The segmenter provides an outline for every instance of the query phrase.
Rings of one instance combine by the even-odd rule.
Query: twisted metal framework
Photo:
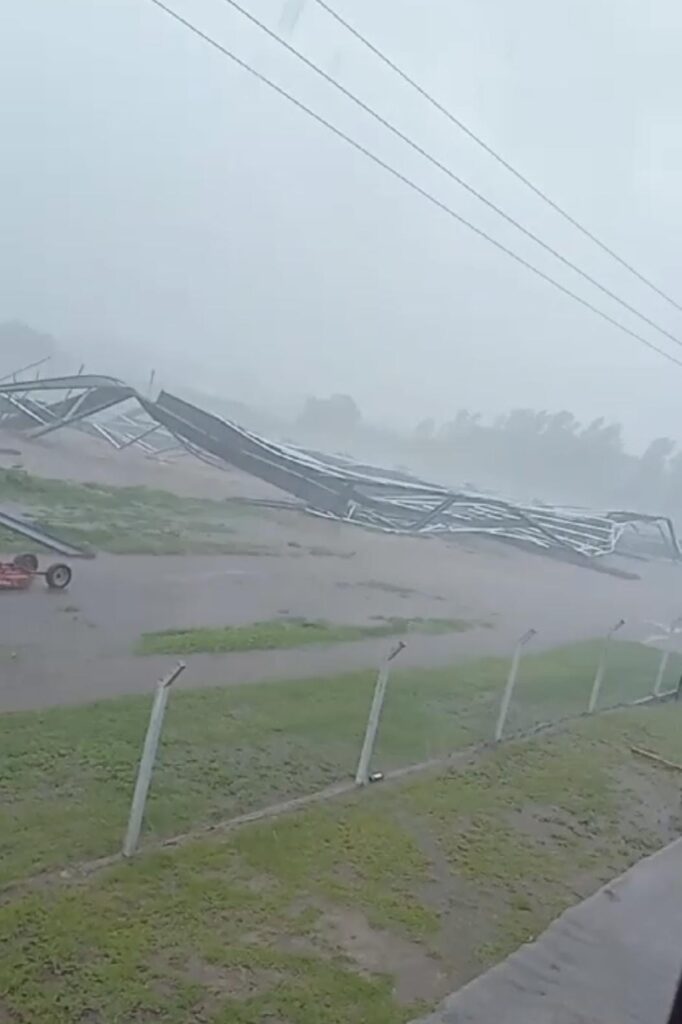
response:
[[[310,513],[371,528],[402,534],[437,535],[481,534],[522,544],[582,562],[624,550],[634,554],[661,553],[678,560],[682,555],[671,519],[627,511],[601,511],[520,504],[477,493],[450,489],[404,473],[361,464],[348,459],[273,442],[162,390],[154,401],[113,377],[81,374],[30,381],[0,381],[0,426],[36,438],[69,426],[84,430],[121,450],[136,444],[149,457],[170,457],[191,454],[217,467],[234,466],[296,497]],[[102,414],[124,404],[117,415],[102,419]]]

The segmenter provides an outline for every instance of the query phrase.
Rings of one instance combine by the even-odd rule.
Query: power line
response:
[[[665,337],[682,347],[682,340],[612,291],[499,207],[399,129],[318,65],[298,50],[235,0],[223,0],[239,13],[298,59],[398,138],[409,146],[490,209],[564,264]]]
[[[313,0],[323,9],[400,77],[413,88],[435,108],[482,148],[508,171],[564,218],[569,223],[656,293],[681,312],[682,305],[666,293],[583,225],[557,203],[545,192],[511,164],[423,87],[397,65],[392,60],[345,19],[324,0]]]
[[[670,354],[573,291],[467,220],[445,203],[341,130],[269,78],[229,50],[215,39],[159,0],[148,0],[154,5],[206,43],[273,90],[359,152],[438,208],[545,281],[563,293],[653,351],[681,367],[682,361]]]

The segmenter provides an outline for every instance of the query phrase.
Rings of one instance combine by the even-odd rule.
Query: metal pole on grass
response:
[[[378,674],[362,747],[356,773],[355,780],[357,785],[367,785],[369,781],[369,769],[387,686],[391,661],[400,654],[406,646],[401,640],[384,660]]]
[[[519,638],[515,647],[507,679],[503,693],[494,735],[495,742],[499,742],[502,737],[511,699],[515,685],[522,652],[524,647],[537,633],[537,629],[531,628]]]
[[[612,626],[605,636],[588,704],[587,712],[590,714],[594,712],[597,704],[605,672],[610,643],[613,636],[625,623],[625,619],[621,619]]]
[[[135,853],[139,839],[149,789],[170,688],[172,684],[185,669],[185,663],[179,662],[171,672],[157,683],[155,695],[150,716],[130,811],[128,826],[123,846],[123,857],[130,857]]]

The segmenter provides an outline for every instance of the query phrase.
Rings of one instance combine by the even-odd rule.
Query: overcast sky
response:
[[[73,341],[96,371],[99,345],[102,363],[137,358],[243,400],[282,406],[309,393],[349,392],[371,418],[409,425],[429,414],[445,420],[463,406],[492,414],[519,405],[619,418],[634,445],[663,432],[682,440],[679,409],[682,371],[568,300],[461,227],[179,26],[145,0],[23,0],[0,11],[0,319],[19,319]],[[535,182],[682,304],[678,239],[682,238],[682,135],[680,131],[682,7],[676,0],[574,0],[569,4],[521,0],[331,0],[335,7]],[[582,238],[380,64],[311,0],[307,0],[289,39],[465,178],[680,338],[682,317]],[[682,352],[538,249],[333,91],[220,0],[168,0],[169,4],[472,220],[567,284],[682,358]],[[277,30],[286,6],[283,0],[241,0]]]

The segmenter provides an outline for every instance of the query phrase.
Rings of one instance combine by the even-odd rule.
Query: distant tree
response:
[[[33,362],[56,355],[57,350],[56,341],[49,335],[38,332],[20,322],[6,322],[0,324],[0,367],[3,373],[9,373]]]
[[[334,435],[346,433],[357,429],[362,424],[362,415],[353,398],[344,394],[335,394],[325,399],[311,397],[306,400],[302,411],[297,420],[297,426],[308,431]]]
[[[454,420],[445,423],[439,431],[439,436],[444,440],[457,440],[471,435],[481,429],[481,413],[472,413],[465,409],[461,409],[457,413]]]
[[[435,433],[435,421],[431,418],[427,418],[418,423],[415,428],[414,435],[416,440],[425,441],[433,440]]]
[[[668,459],[673,453],[675,449],[675,442],[671,439],[667,437],[661,437],[652,441],[647,448],[642,456],[641,461],[642,465],[654,468],[657,473],[665,468],[666,463]]]
[[[666,510],[672,515],[679,514],[682,519],[682,452],[678,452],[669,458],[667,465],[667,475]]]
[[[675,443],[672,439],[665,437],[659,437],[650,443],[639,460],[635,463],[634,470],[628,489],[628,496],[632,502],[636,502],[646,510],[651,510],[661,506],[666,501],[668,489],[668,461],[675,449]]]
[[[439,426],[430,417],[421,420],[407,437],[383,434],[380,450],[394,452],[402,444],[411,468],[428,478],[456,485],[497,492],[523,501],[538,500],[607,508],[619,506],[671,515],[682,523],[682,452],[676,453],[675,441],[667,437],[655,438],[639,458],[625,450],[621,425],[599,417],[583,426],[569,410],[550,411],[518,407],[486,423],[479,414],[466,409],[457,410],[453,418]],[[332,439],[350,437],[365,452],[380,436],[376,428],[364,423],[360,411],[351,396],[338,394],[325,398],[308,398],[296,424],[309,435],[320,434]]]

